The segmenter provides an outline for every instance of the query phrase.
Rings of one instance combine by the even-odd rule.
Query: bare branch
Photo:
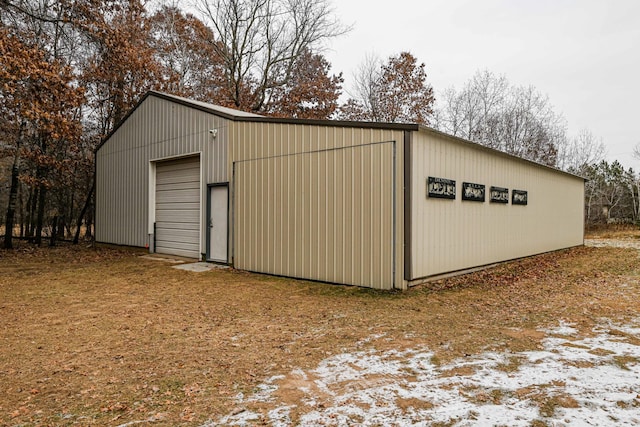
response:
[[[640,143],[637,143],[633,149],[632,155],[635,159],[640,160]]]
[[[328,0],[195,0],[196,6],[201,15],[213,30],[218,53],[224,63],[228,92],[235,107],[259,111],[263,109],[270,95],[271,91],[286,84],[290,80],[295,62],[305,52],[321,49],[324,42],[349,30],[340,23],[329,6]]]
[[[438,114],[441,130],[502,151],[553,166],[558,162],[558,152],[566,141],[566,126],[564,118],[559,114],[555,113],[548,98],[533,87],[512,87],[504,76],[497,76],[485,70],[477,72],[458,92],[453,87],[444,92]]]

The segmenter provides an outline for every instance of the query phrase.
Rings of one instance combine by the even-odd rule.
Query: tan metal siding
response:
[[[396,219],[403,216],[402,171],[403,131],[291,124],[234,122],[230,143],[230,169],[232,162],[303,153],[395,141],[395,160],[392,153],[376,153],[358,155],[334,154],[343,150],[303,156],[295,162],[292,155],[279,160],[252,163],[252,167],[240,166],[243,180],[238,180],[232,190],[234,197],[239,197],[234,206],[237,223],[231,224],[235,234],[242,228],[243,234],[234,236],[232,242],[235,267],[268,273],[376,287],[404,287],[402,259],[403,251],[403,222],[397,219],[393,225],[388,221],[395,212]],[[375,180],[383,176],[394,177],[397,187],[392,201],[387,204],[384,194],[372,190]],[[358,249],[386,244],[391,231],[388,227],[395,227],[395,244],[392,252],[376,252],[371,260]],[[387,283],[385,274],[374,269],[395,261],[393,281]],[[364,206],[382,206],[373,210],[368,217],[359,217],[348,212],[358,212]],[[298,193],[301,198],[294,203],[287,203],[288,198]],[[282,169],[271,169],[270,162],[279,163]],[[307,245],[308,253],[298,251],[301,244]],[[264,215],[258,210],[258,206],[268,206]],[[283,187],[276,192],[274,182],[281,183]],[[385,276],[384,284],[375,275]],[[326,192],[331,188],[336,189],[337,193]],[[248,233],[259,233],[253,239]],[[273,206],[281,206],[281,214]],[[341,187],[350,182],[350,189]],[[268,254],[275,254],[273,260]]]
[[[394,142],[260,159],[236,163],[235,177],[236,251],[236,268],[280,275],[385,289],[393,288],[393,203],[394,191],[393,164]]]
[[[102,242],[143,247],[149,243],[149,195],[149,179],[150,161],[200,153],[203,170],[200,200],[206,200],[206,183],[228,182],[227,157],[228,125],[229,121],[211,114],[150,95],[132,114],[99,150],[97,154],[96,223],[96,240]],[[201,224],[206,224],[206,209],[201,209]],[[215,139],[209,134],[209,129],[217,129],[218,133]],[[201,253],[205,253],[205,239],[201,239]],[[201,235],[205,236],[205,230],[200,230]]]
[[[427,131],[414,133],[411,149],[412,169],[412,242],[411,246],[412,278],[421,278],[583,244],[583,206],[584,184],[582,179],[493,152]],[[427,198],[427,180],[430,176],[456,180],[456,200]],[[462,182],[485,184],[486,202],[461,201]],[[489,203],[489,190],[491,186],[508,187],[510,200],[508,204]],[[528,190],[528,206],[511,205],[512,189]]]

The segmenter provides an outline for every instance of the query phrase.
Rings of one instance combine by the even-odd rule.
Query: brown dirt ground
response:
[[[147,419],[139,425],[197,425],[234,411],[238,392],[249,393],[269,376],[289,373],[294,367],[308,369],[330,355],[355,349],[358,341],[382,333],[385,337],[369,343],[378,349],[426,346],[436,353],[433,361],[444,361],[489,350],[518,351],[539,348],[541,335],[536,329],[555,326],[560,318],[573,324],[585,334],[603,317],[622,322],[638,317],[640,296],[639,251],[633,249],[580,247],[525,259],[480,272],[439,281],[404,292],[384,292],[259,275],[230,270],[193,273],[174,269],[167,263],[140,258],[140,252],[67,246],[37,249],[22,244],[16,251],[0,251],[0,425],[118,425]],[[630,229],[623,235],[632,239],[640,236],[638,229]]]

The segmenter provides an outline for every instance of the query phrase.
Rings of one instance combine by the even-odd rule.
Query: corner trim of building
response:
[[[97,232],[96,215],[98,211],[98,203],[99,199],[98,194],[98,162],[97,153],[98,152],[94,153],[93,182],[93,186],[94,190],[93,195],[94,223],[94,227],[93,234],[95,237]]]
[[[404,267],[404,278],[408,283],[409,287],[412,277],[412,214],[412,189],[411,185],[412,173],[411,167],[412,163],[411,153],[412,137],[412,131],[404,131],[403,163],[404,205],[403,229],[404,231],[404,253],[403,257]]]

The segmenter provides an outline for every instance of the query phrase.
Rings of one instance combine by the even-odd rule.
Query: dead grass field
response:
[[[331,355],[350,350],[368,337],[383,334],[386,340],[375,342],[378,350],[429,347],[438,363],[486,351],[520,351],[540,348],[540,328],[554,327],[560,318],[587,334],[601,317],[623,322],[638,317],[640,306],[640,274],[639,251],[633,249],[580,247],[517,261],[491,269],[414,288],[407,292],[384,292],[271,277],[230,270],[193,273],[174,269],[164,262],[142,259],[137,252],[71,246],[37,249],[24,246],[14,252],[0,251],[0,425],[129,425],[144,420],[140,425],[198,425],[234,411],[236,394],[251,393],[264,379],[299,368],[306,370]],[[615,237],[639,238],[638,229],[628,229]]]
[[[640,240],[640,234],[639,227],[631,224],[619,224],[617,225],[601,225],[593,226],[586,230],[585,238],[592,239],[617,238],[625,240]]]

